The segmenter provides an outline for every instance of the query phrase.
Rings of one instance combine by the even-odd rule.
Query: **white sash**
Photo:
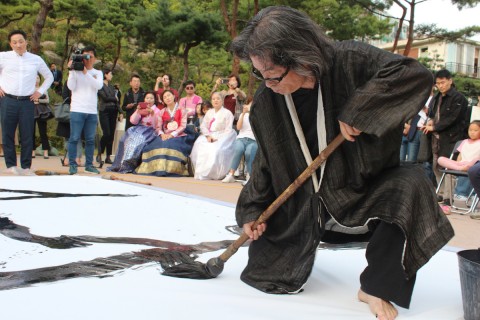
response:
[[[313,162],[312,157],[308,148],[306,141],[296,110],[291,94],[285,95],[285,99],[291,118],[293,122],[296,134],[299,140],[301,149],[308,166]],[[326,132],[326,128],[324,110],[323,99],[321,91],[321,87],[319,83],[318,94],[317,119],[317,135],[319,151],[320,152],[325,149],[327,145]],[[312,176],[312,180],[315,192],[319,190],[323,177],[326,162],[325,160],[321,167],[321,175],[319,179],[314,171]]]

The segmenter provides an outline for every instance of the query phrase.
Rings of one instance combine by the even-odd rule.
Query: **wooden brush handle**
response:
[[[103,175],[102,177],[103,179],[112,180],[116,180],[121,181],[134,183],[148,185],[153,185],[149,182],[144,182],[142,181],[129,179],[125,178],[121,178],[117,176],[113,175]]]
[[[54,171],[39,169],[34,171],[35,174],[41,176],[59,175],[69,175],[69,173],[67,172],[62,172]]]
[[[342,134],[339,134],[313,161],[279,196],[276,199],[259,217],[252,226],[252,230],[256,229],[257,226],[265,222],[275,213],[277,209],[289,199],[297,190],[326,160],[337,148],[345,140]],[[229,246],[219,257],[222,261],[226,262],[230,257],[234,255],[237,251],[250,237],[243,232],[242,235]]]

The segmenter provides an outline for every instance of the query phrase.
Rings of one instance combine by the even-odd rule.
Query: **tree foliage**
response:
[[[357,39],[362,40],[374,39],[389,32],[391,25],[387,20],[381,20],[374,16],[373,12],[385,9],[385,4],[368,1],[330,0],[307,0],[302,2],[302,7],[315,21],[321,25],[332,38],[339,40]]]
[[[168,1],[164,0],[160,0],[156,11],[149,11],[145,10],[139,14],[142,17],[137,20],[136,25],[138,32],[138,39],[141,47],[147,49],[149,45],[153,45],[157,49],[161,49],[166,51],[173,55],[180,55],[183,59],[184,70],[182,83],[188,79],[189,71],[189,51],[193,48],[203,43],[208,46],[217,47],[226,40],[226,36],[219,15],[212,12],[201,12],[190,6],[187,1],[182,2],[181,10],[179,10]],[[181,85],[179,91],[183,89]]]

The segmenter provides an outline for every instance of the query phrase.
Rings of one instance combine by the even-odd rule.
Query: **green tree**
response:
[[[179,90],[180,94],[183,89],[183,83],[188,79],[189,71],[189,53],[191,49],[203,43],[212,47],[217,47],[226,40],[225,33],[219,15],[214,13],[196,11],[194,7],[189,5],[188,1],[181,1],[179,6],[171,5],[169,1],[164,0],[160,0],[156,11],[145,10],[139,14],[140,18],[136,22],[136,27],[138,31],[138,39],[141,46],[146,49],[151,44],[157,49],[165,50],[170,54],[176,56],[181,56],[183,63],[183,76]]]
[[[101,55],[102,61],[112,61],[112,69],[114,69],[120,59],[123,45],[121,44],[126,42],[134,27],[134,22],[140,8],[144,8],[142,0],[105,0],[102,6],[97,11],[98,17],[96,21],[92,26],[95,33],[96,43]]]
[[[47,17],[49,13],[53,8],[53,0],[36,0],[40,5],[40,7],[33,25],[32,35],[31,48],[32,53],[38,54],[40,50],[40,43],[42,34],[46,21]]]
[[[89,35],[89,30],[94,22],[96,21],[98,14],[95,0],[56,0],[54,3],[54,8],[52,12],[52,18],[56,20],[56,29],[60,31],[64,32],[63,39],[63,48],[62,57],[63,59],[60,68],[63,69],[65,62],[68,58],[71,47],[74,47],[81,43],[92,43],[94,38]],[[73,41],[73,45],[69,44]]]
[[[19,21],[32,14],[37,10],[32,6],[30,1],[24,0],[3,0],[0,9],[0,28],[4,28],[14,22]]]
[[[357,39],[362,40],[373,39],[388,32],[391,28],[390,23],[386,20],[381,20],[372,13],[376,11],[385,9],[385,4],[367,1],[333,0],[307,0],[302,2],[302,9],[306,12],[318,23],[323,26],[327,33],[333,38],[339,40]]]

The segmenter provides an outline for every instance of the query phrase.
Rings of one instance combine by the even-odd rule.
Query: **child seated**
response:
[[[438,165],[447,169],[453,170],[464,171],[466,172],[471,167],[480,159],[480,120],[475,120],[470,123],[468,131],[469,138],[462,141],[457,150],[459,154],[456,160],[450,159],[446,157],[439,157],[438,161]],[[468,177],[459,176],[457,179],[457,184],[455,188],[455,200],[466,200],[472,188],[468,179]],[[447,208],[442,208],[445,212]]]

